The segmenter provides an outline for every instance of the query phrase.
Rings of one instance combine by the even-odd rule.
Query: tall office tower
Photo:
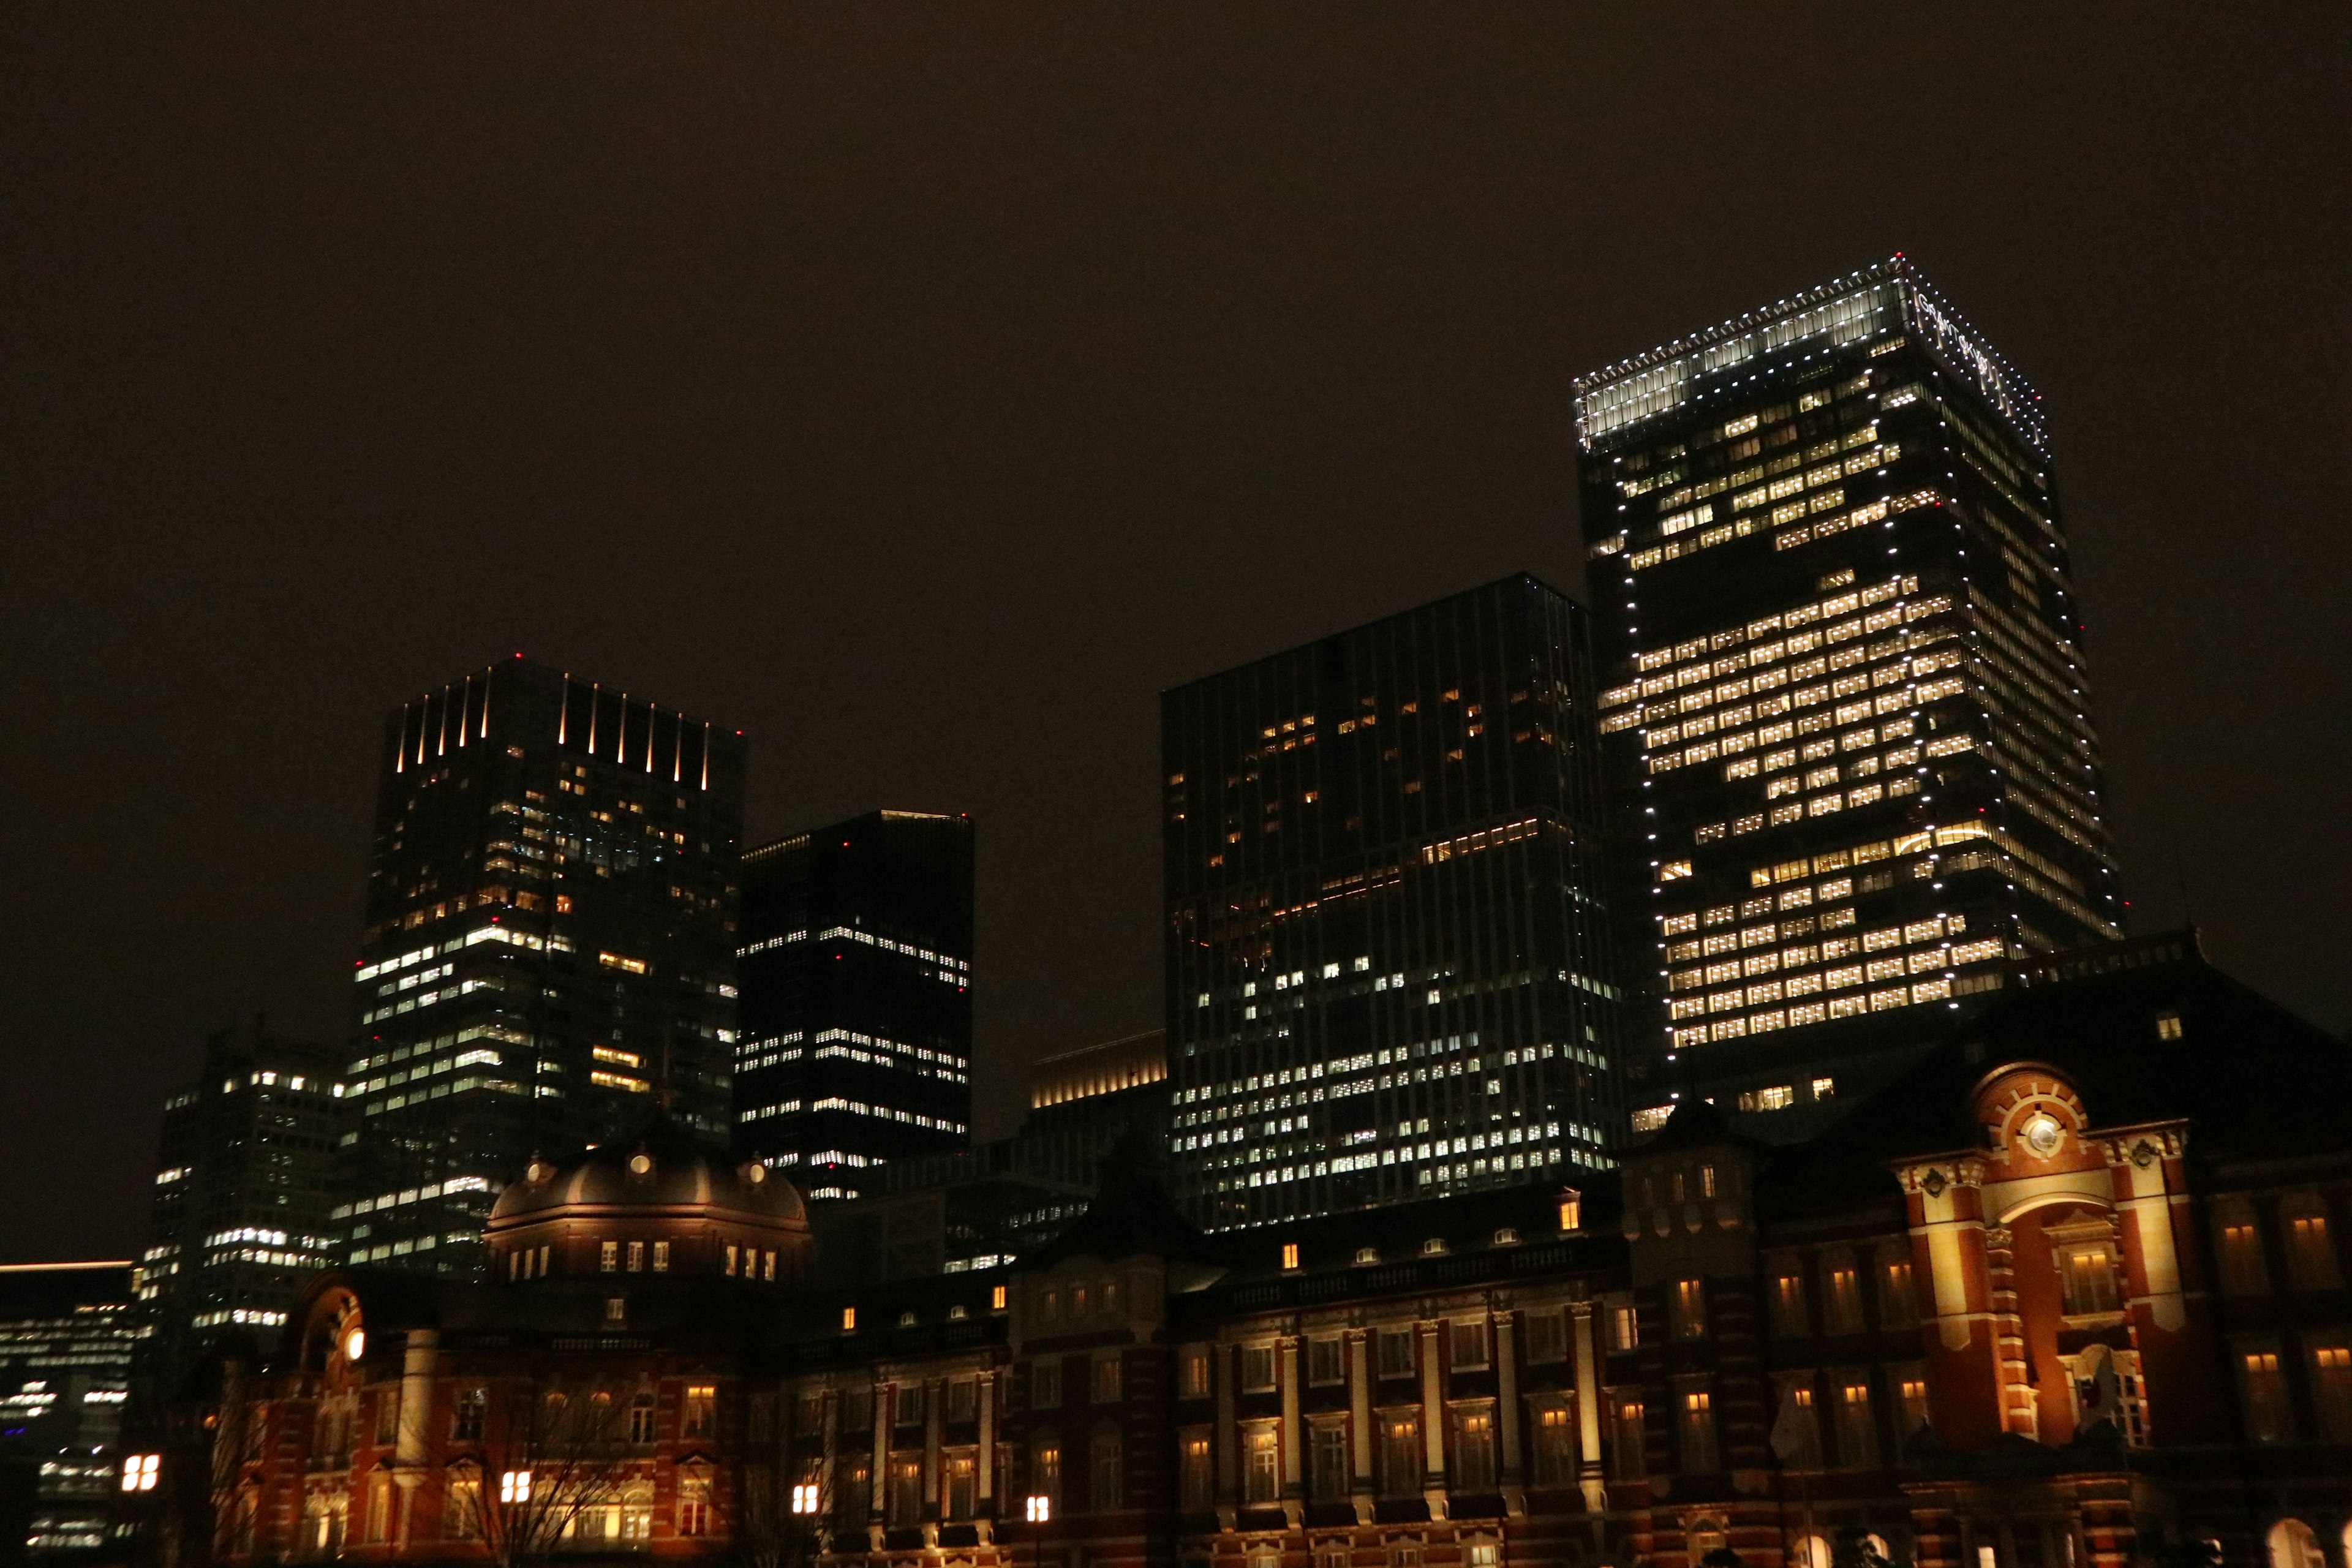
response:
[[[1171,1186],[1205,1225],[1228,1227],[1556,1176],[1601,1164],[1622,1104],[1614,1078],[1618,1027],[1604,898],[1603,832],[1585,611],[1539,581],[1519,574],[1169,691],[1162,698],[1165,1002],[1172,1082]]]
[[[199,1072],[165,1100],[152,1212],[151,1244],[140,1261],[138,1292],[154,1328],[160,1375],[167,1378],[216,1331],[281,1327],[312,1274],[337,1262],[334,1176],[338,1145],[348,1123],[341,1081],[346,1054],[336,1047],[272,1034],[258,1017],[248,1027],[223,1029],[206,1040]]]
[[[1635,1127],[1662,1121],[1670,1090],[1696,1089],[1729,1109],[1780,1110],[1791,1134],[1820,1120],[1806,1106],[1862,1089],[1901,1065],[1969,1000],[2000,986],[2008,962],[2117,935],[2120,913],[2074,597],[2039,395],[1900,256],[1578,381],[1581,519],[1601,616],[1602,729],[1633,874],[1627,973],[1654,976],[1646,1041],[1659,1068],[1637,1102]]]
[[[735,1010],[733,974],[744,750],[740,733],[517,658],[405,703],[387,715],[346,1096],[357,1101],[342,1209],[350,1259],[457,1274],[480,1268],[482,1223],[492,1200],[533,1152],[632,1136],[661,1108],[685,1128],[724,1138]]]
[[[811,1198],[856,1197],[856,1172],[885,1160],[966,1145],[970,1133],[974,841],[970,817],[883,810],[755,847],[743,857],[743,929],[738,952],[742,1028],[735,1062],[734,1096],[737,1152],[790,1171]]]
[[[125,1458],[117,1452],[130,1394],[132,1361],[145,1331],[132,1296],[132,1266],[127,1261],[0,1265],[0,1561],[65,1562],[98,1560],[106,1549],[129,1556],[120,1521],[121,1492],[139,1489],[140,1474],[121,1479]],[[154,1472],[148,1469],[145,1488],[154,1489]]]

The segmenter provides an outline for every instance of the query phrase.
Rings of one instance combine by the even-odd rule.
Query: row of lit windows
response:
[[[1796,1104],[1795,1086],[1780,1084],[1740,1092],[1736,1100],[1738,1109],[1744,1112],[1760,1112],[1789,1109]],[[1811,1099],[1815,1101],[1824,1101],[1834,1098],[1835,1081],[1832,1077],[1815,1077],[1811,1080]],[[1658,1109],[1670,1114],[1671,1106]]]
[[[479,1227],[470,1229],[448,1232],[446,1236],[428,1235],[414,1238],[407,1238],[355,1249],[348,1260],[354,1266],[434,1249],[444,1244],[455,1247],[478,1245],[481,1238]]]
[[[1850,989],[1914,974],[1946,972],[1973,963],[2000,961],[2006,955],[2006,946],[1999,938],[1983,938],[1968,943],[1941,945],[1918,952],[1830,968],[1818,973],[1783,973],[1783,977],[1671,1000],[1670,1014],[1676,1020]],[[1778,955],[1768,954],[1757,962],[1768,962]],[[1935,999],[1922,994],[1914,1000]]]
[[[1804,394],[1797,406],[1783,403],[1735,417],[1720,427],[1694,434],[1669,455],[1680,458],[1695,447],[1754,435],[1763,424],[1788,421],[1795,412],[1807,411],[1868,391],[1874,375],[1866,370],[1832,389],[1822,388]],[[1675,465],[1641,478],[1617,480],[1621,494],[1630,501],[1663,485],[1679,483],[1686,470]],[[1735,460],[1755,453],[1767,444],[1777,446],[1793,441],[1798,434],[1793,425],[1785,425],[1755,440],[1740,441],[1728,454]],[[1661,512],[1727,487],[1727,481],[1717,479],[1668,493],[1656,503]],[[1838,446],[1833,440],[1774,461],[1763,471],[1779,473],[1796,463],[1814,460]],[[1639,474],[1649,459],[1645,453],[1617,459],[1623,471]],[[1748,483],[1748,479],[1734,473],[1727,485]],[[1873,433],[1863,439],[1874,438],[1875,424],[1863,427]]]
[[[875,1105],[841,1097],[828,1097],[809,1102],[808,1109],[812,1113],[838,1110],[878,1120],[909,1124],[928,1129],[961,1133],[968,1131],[966,1125],[943,1118],[934,1118],[926,1114]]]
[[[1710,1024],[1670,1029],[1675,1049],[1807,1025],[1910,1005],[1949,1001],[1955,994],[1953,981],[1947,976],[1906,985],[1898,984],[1789,1006],[1767,1008],[1746,1016],[1717,1020]]]
[[[1628,572],[1640,572],[1738,538],[1749,536],[1764,526],[1782,530],[1775,535],[1775,548],[1885,521],[1889,515],[1930,504],[1938,499],[1936,491],[1925,490],[1892,498],[1882,498],[1843,512],[1835,512],[1847,499],[1842,486],[1776,506],[1765,520],[1741,516],[1707,528],[1688,539],[1674,539],[1631,552],[1625,561]],[[1812,472],[1835,476],[1879,469],[1900,455],[1899,446],[1890,442],[1845,460]],[[1760,504],[1767,493],[1760,488],[1735,500],[1735,507]],[[1818,519],[1808,527],[1790,529],[1785,525],[1801,521],[1810,515]],[[1711,503],[1694,513],[1712,514]],[[1674,531],[1675,519],[1667,519],[1668,531]]]
[[[1796,632],[1717,660],[1702,661],[1639,683],[1655,689],[1638,694],[1654,698],[1677,690],[1681,695],[1612,715],[1603,725],[1611,734],[1638,722],[1654,726],[1710,707],[1731,702],[1942,641],[1955,635],[1948,630],[1882,638],[1866,646],[1857,640],[1949,611],[1953,604],[1948,595],[1935,595],[1901,600],[1840,621],[1821,630]],[[1677,735],[1654,730],[1643,738],[1649,748],[1674,742]],[[1628,683],[1614,706],[1623,708],[1635,700],[1636,685]],[[1690,736],[1712,731],[1718,724],[1686,730]],[[1779,668],[1783,659],[1795,661],[1785,670]]]
[[[1775,939],[1809,935],[1815,927],[1811,919],[1752,925],[1737,933],[1739,950],[1759,949],[1674,972],[1667,989],[1682,991],[1836,960],[1860,952],[1879,952],[1900,947],[1931,944],[1965,932],[1964,915],[1929,917],[1855,934],[1778,949],[1769,947]],[[1668,949],[1670,963],[1702,955],[1730,953],[1733,933],[1727,932],[1697,942],[1678,942]],[[1826,911],[1820,921],[1823,928],[1853,924],[1853,911],[1846,908]]]
[[[1502,1155],[1485,1156],[1455,1164],[1419,1168],[1415,1175],[1416,1184],[1428,1185],[1486,1175],[1533,1170],[1563,1163],[1563,1151],[1554,1148]],[[1370,1167],[1370,1156],[1358,1156],[1351,1159],[1317,1161],[1217,1180],[1214,1190],[1222,1193],[1276,1186]],[[1413,1163],[1423,1156],[1404,1152],[1399,1159],[1382,1158],[1381,1164]],[[1586,1157],[1582,1163],[1594,1163],[1594,1157]]]
[[[384,1194],[376,1197],[364,1199],[332,1209],[330,1217],[337,1219],[465,1193],[488,1193],[491,1183],[484,1176],[457,1176],[437,1183]]]
[[[1738,753],[1789,737],[1867,723],[1873,718],[1905,712],[1967,691],[1967,679],[1955,674],[1840,705],[1832,711],[1811,713],[1780,724],[1768,724],[1646,758],[1646,767],[1653,775],[1726,756],[1726,778],[1755,776],[1760,765],[1736,757]],[[1752,712],[1745,707],[1726,710],[1719,719],[1727,726],[1832,700],[1832,685],[1825,683],[1786,696],[1759,700]],[[1843,749],[1854,749],[1912,732],[1908,721],[1884,735],[1847,731]],[[1858,690],[1874,682],[1859,673],[1833,683]],[[1906,670],[1898,664],[1875,672],[1884,679],[1903,679]],[[1773,764],[1789,765],[1792,758]]]
[[[422,1064],[411,1068],[394,1071],[385,1076],[365,1079],[350,1086],[347,1091],[353,1095],[367,1095],[380,1090],[477,1064],[501,1065],[503,1057],[498,1051],[478,1047],[463,1051],[455,1056]]]
[[[1821,621],[1831,621],[1919,589],[1919,579],[1903,575],[1843,594],[1832,594],[1782,613],[1759,617],[1745,625],[1685,640],[1670,647],[1636,655],[1635,665],[1643,679],[1604,692],[1599,705],[1605,710],[1647,696],[1736,673],[1793,651],[1782,642],[1732,654],[1727,651]],[[1648,672],[1697,658],[1710,652],[1726,655],[1662,677]],[[1823,589],[1848,586],[1854,581],[1851,569],[1823,580]],[[1883,629],[1895,622],[1881,621],[1875,627],[1865,623],[1863,631]],[[1836,641],[1856,634],[1843,631]]]
[[[1772,537],[1775,551],[1792,548],[1849,530],[1882,521],[1890,516],[1941,503],[1942,498],[1935,489],[1923,489],[1889,497],[1842,514],[1817,518],[1805,523],[1791,508],[1776,509],[1772,521],[1777,531]],[[1799,523],[1795,527],[1781,526],[1787,523]]]

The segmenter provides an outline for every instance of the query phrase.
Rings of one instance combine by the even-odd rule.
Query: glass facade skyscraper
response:
[[[152,1348],[171,1369],[223,1330],[245,1338],[280,1328],[312,1275],[338,1260],[335,1163],[351,1102],[341,1096],[346,1056],[341,1047],[278,1036],[257,1018],[248,1026],[219,1030],[206,1041],[199,1072],[165,1100],[152,1212],[151,1244],[139,1261],[138,1293],[157,1331]]]
[[[1601,732],[1619,800],[1629,958],[1654,999],[1642,1032],[1651,1071],[1633,1110],[1635,1130],[1661,1119],[1670,1092],[1704,1092],[1728,1110],[1794,1110],[1862,1088],[1932,1038],[1950,1014],[2000,987],[2012,960],[2116,936],[2121,915],[2074,593],[2040,395],[1900,257],[1593,374],[1576,383],[1582,521],[1600,626]]]
[[[480,1268],[482,1222],[493,1199],[534,1152],[632,1136],[661,1108],[681,1126],[723,1140],[728,1122],[744,747],[739,732],[517,658],[404,704],[387,716],[345,1098],[355,1101],[344,1178],[348,1260],[461,1273]]]
[[[733,1079],[737,1152],[791,1173],[811,1197],[856,1197],[861,1171],[887,1160],[967,1145],[970,1137],[974,838],[971,818],[885,809],[755,847],[743,858],[743,927],[738,956],[742,1026]]]
[[[1585,611],[1551,587],[1520,574],[1167,691],[1162,697],[1167,1039],[1173,1086],[1171,1172],[1181,1195],[1206,1225],[1231,1227],[1563,1174],[1605,1164],[1617,1118],[1618,991],[1611,972],[1597,749]]]

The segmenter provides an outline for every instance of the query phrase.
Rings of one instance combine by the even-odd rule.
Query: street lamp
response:
[[[814,1482],[795,1483],[792,1488],[791,1510],[794,1515],[811,1515],[818,1511],[818,1485]]]
[[[156,1487],[161,1456],[156,1454],[126,1455],[121,1468],[120,1484],[123,1492],[139,1492],[152,1490]]]
[[[1034,1493],[1026,1497],[1026,1517],[1032,1527],[1032,1568],[1037,1568],[1040,1561],[1040,1537],[1043,1524],[1051,1521],[1051,1500],[1048,1494]]]

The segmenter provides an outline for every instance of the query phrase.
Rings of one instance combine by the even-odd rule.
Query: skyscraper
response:
[[[734,1067],[735,1141],[738,1152],[789,1171],[812,1198],[856,1196],[857,1171],[888,1159],[966,1145],[970,1135],[974,839],[970,817],[883,810],[755,847],[743,857],[743,927],[739,951],[742,1028]]]
[[[724,1136],[734,1020],[734,949],[744,752],[740,733],[517,657],[404,704],[387,715],[346,1095],[356,1102],[345,1184],[349,1259],[461,1273],[480,1268],[480,1226],[492,1199],[534,1152],[633,1135],[660,1106],[689,1130]]]
[[[121,1479],[124,1458],[117,1450],[131,1392],[133,1359],[146,1332],[132,1297],[132,1266],[126,1261],[0,1265],[0,1561],[65,1562],[100,1560],[107,1548],[127,1556],[119,1514],[122,1492],[138,1489],[140,1477]]]
[[[1174,1093],[1170,1163],[1179,1194],[1207,1225],[1230,1227],[1533,1179],[1601,1164],[1622,1104],[1613,1078],[1618,1034],[1603,894],[1602,827],[1585,611],[1555,590],[1519,574],[1163,693],[1166,1034]]]
[[[1627,973],[1646,974],[1654,1006],[1642,1031],[1657,1071],[1634,1115],[1654,1125],[1676,1084],[1748,1110],[1796,1110],[1889,1073],[1934,1036],[1944,1016],[2000,987],[2009,961],[2116,935],[2120,912],[2076,606],[2041,397],[1900,256],[1578,381],[1581,520],[1601,623],[1602,718],[1633,888]]]
[[[213,1330],[267,1331],[282,1326],[312,1274],[337,1262],[335,1162],[347,1119],[341,1079],[346,1056],[338,1047],[274,1035],[258,1017],[247,1027],[222,1029],[206,1040],[198,1073],[166,1099],[155,1178],[150,1245],[139,1262],[138,1294],[149,1312],[166,1379]]]

